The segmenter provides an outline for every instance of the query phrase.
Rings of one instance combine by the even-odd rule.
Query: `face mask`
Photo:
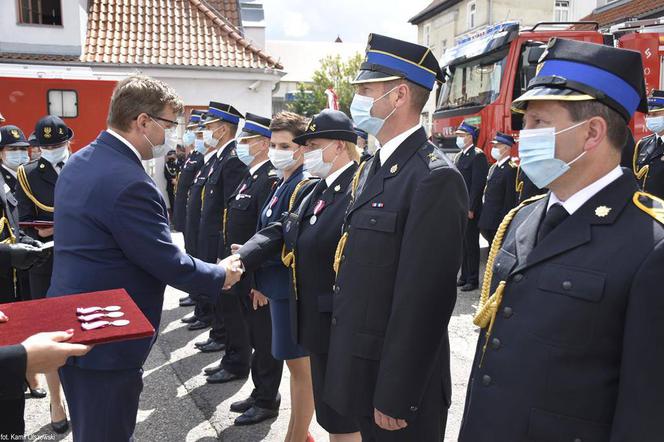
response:
[[[553,127],[546,128],[521,130],[519,134],[519,148],[520,166],[528,177],[537,187],[541,189],[545,187],[568,171],[571,165],[583,156],[586,152],[585,150],[573,160],[567,163],[559,159],[555,158],[555,147],[556,135],[560,134],[573,129],[587,122],[587,120],[557,132]]]
[[[324,179],[328,177],[333,164],[336,159],[336,157],[332,162],[328,163],[323,160],[323,153],[326,149],[334,144],[334,141],[321,149],[317,149],[313,151],[304,153],[304,170],[317,177]]]
[[[274,148],[269,148],[268,155],[269,159],[276,169],[283,171],[291,168],[297,161],[294,157],[294,152],[287,150],[278,150]]]
[[[48,161],[53,165],[57,165],[58,163],[66,161],[68,158],[69,154],[67,146],[63,146],[56,149],[42,149],[42,158]]]
[[[205,145],[205,141],[201,139],[196,139],[194,142],[195,150],[200,153],[204,155],[207,149],[207,148]]]
[[[19,166],[28,162],[29,158],[28,152],[23,150],[16,151],[7,151],[3,156],[3,161],[6,166],[15,171]]]
[[[145,139],[149,142],[152,148],[152,158],[159,158],[164,156],[171,150],[175,150],[177,146],[177,140],[175,131],[176,129],[175,127],[167,129],[153,119],[151,120],[161,127],[164,131],[164,143],[155,146],[145,134],[143,135]]]
[[[350,107],[352,118],[355,123],[358,127],[375,136],[380,132],[385,122],[396,110],[395,107],[389,115],[383,119],[371,116],[371,110],[374,104],[386,96],[397,88],[397,86],[375,100],[373,98],[366,96],[355,94]]]
[[[491,150],[491,155],[494,160],[499,161],[502,157],[502,155],[499,147],[493,147]]]
[[[219,142],[220,138],[216,138],[213,136],[216,131],[220,129],[221,128],[218,128],[213,131],[214,130],[204,130],[203,133],[203,139],[205,143],[209,146],[214,147],[216,147]]]
[[[654,117],[646,117],[646,127],[652,132],[657,134],[663,131],[664,131],[664,116],[658,116]]]
[[[255,155],[251,155],[250,151],[250,147],[258,143],[247,144],[249,143],[240,143],[236,145],[236,152],[238,157],[245,165],[249,166],[255,159]]]
[[[461,136],[457,137],[456,138],[456,144],[459,149],[463,149],[465,146],[466,145],[465,138]]]
[[[186,145],[190,145],[194,143],[195,139],[195,135],[193,132],[189,131],[187,131],[183,136],[183,143]]]

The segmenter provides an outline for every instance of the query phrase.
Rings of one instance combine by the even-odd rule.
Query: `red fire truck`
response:
[[[72,142],[72,150],[75,151],[89,144],[106,126],[106,118],[111,96],[117,81],[103,78],[93,74],[89,69],[78,67],[41,67],[34,65],[5,65],[0,66],[0,111],[6,120],[4,124],[16,125],[25,132],[26,138],[31,133],[38,118],[49,114],[61,116],[66,124],[73,129],[75,136]]]
[[[652,21],[630,22],[614,27],[608,35],[599,32],[597,23],[582,22],[570,23],[540,23],[529,29],[523,29],[515,22],[504,23],[490,27],[481,33],[467,38],[445,52],[440,64],[448,77],[439,94],[436,111],[433,116],[433,136],[440,146],[449,151],[457,151],[453,133],[462,121],[482,127],[477,144],[481,148],[490,149],[489,142],[498,131],[516,135],[521,128],[521,117],[511,113],[511,102],[526,90],[528,83],[535,75],[538,60],[544,49],[543,45],[552,37],[556,37],[608,44],[639,51],[643,54],[644,68],[648,90],[660,87],[663,70],[660,49],[664,49],[664,27],[659,20]],[[643,115],[638,113],[630,124],[636,140],[646,134]],[[578,30],[574,27],[595,28],[590,30]]]

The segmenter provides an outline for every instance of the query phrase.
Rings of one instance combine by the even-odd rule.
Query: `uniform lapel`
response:
[[[51,163],[44,159],[40,158],[39,161],[38,169],[40,173],[42,178],[46,181],[54,185],[57,183],[58,175]]]
[[[355,201],[350,210],[349,214],[370,201],[383,192],[384,186],[384,181],[395,176],[402,170],[409,159],[427,140],[426,133],[423,128],[419,128],[403,142],[382,166],[374,176],[367,180],[367,174],[373,164],[374,158],[364,167],[361,182],[361,186],[358,186],[356,193]]]
[[[539,204],[526,220],[518,227],[516,233],[516,243],[518,263],[512,273],[518,272],[587,243],[592,239],[592,225],[609,224],[614,222],[637,189],[634,179],[625,172],[621,177],[611,183],[595,195],[573,214],[564,221],[535,247],[535,242],[540,221],[548,204],[548,197],[533,204]]]

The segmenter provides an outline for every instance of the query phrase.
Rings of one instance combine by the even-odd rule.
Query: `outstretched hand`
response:
[[[219,262],[219,265],[223,267],[226,273],[226,277],[224,285],[224,291],[229,289],[238,282],[239,282],[244,272],[244,267],[240,259],[239,255],[233,254],[224,259]]]
[[[31,375],[37,373],[44,373],[51,372],[62,366],[70,356],[82,356],[92,349],[92,346],[80,344],[74,344],[63,342],[70,339],[73,335],[73,329],[65,331],[38,333],[27,338],[21,345],[25,348],[27,355],[27,359],[26,374]]]

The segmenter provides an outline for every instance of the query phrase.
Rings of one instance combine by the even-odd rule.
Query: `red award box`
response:
[[[19,227],[22,228],[50,228],[54,227],[54,222],[52,221],[42,221],[36,220],[38,221],[26,222],[19,222]]]
[[[0,304],[0,310],[9,318],[8,322],[0,323],[0,346],[17,344],[22,342],[29,336],[41,332],[64,331],[68,329],[74,329],[73,337],[67,342],[87,344],[97,344],[152,337],[155,331],[151,324],[124,289],[112,290],[28,301]],[[112,321],[118,319],[128,320],[129,324],[125,326],[109,326],[89,331],[83,330],[77,315],[77,308],[102,307],[119,306],[124,314],[121,318],[102,318],[101,320]]]

